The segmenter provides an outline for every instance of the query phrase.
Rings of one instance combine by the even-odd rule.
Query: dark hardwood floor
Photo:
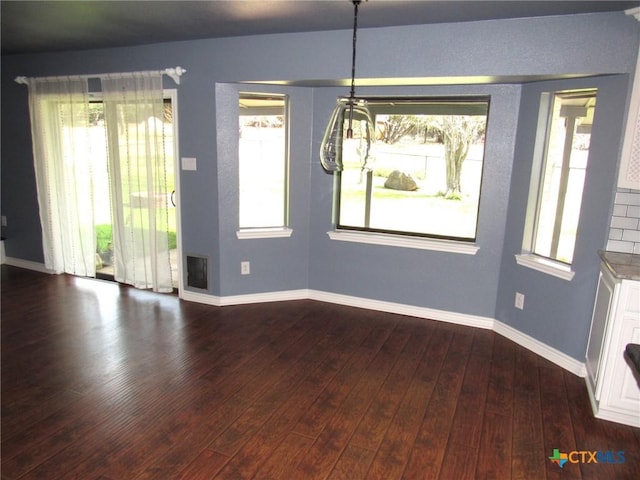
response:
[[[2,265],[2,358],[2,479],[81,479],[85,480],[190,479],[444,479],[636,479],[640,468],[640,431],[593,418],[584,381],[491,331],[311,301],[297,301],[240,306],[216,307],[179,301],[175,296],[154,294],[103,281],[48,275]],[[560,468],[549,460],[555,448],[564,453],[575,451],[624,452],[625,463],[569,463]]]

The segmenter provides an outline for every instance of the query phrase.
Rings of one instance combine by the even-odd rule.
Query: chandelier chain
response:
[[[357,30],[358,8],[362,0],[352,0],[354,7],[353,37],[352,48],[352,58],[351,81],[351,85],[349,101],[349,112],[347,134],[347,138],[353,138],[353,132],[352,128],[353,118],[353,112],[355,101],[355,76],[356,56]]]
[[[353,0],[354,10],[353,34],[352,49],[352,53],[351,86],[350,97],[353,99],[355,96],[355,78],[356,56],[357,35],[358,17],[358,8],[362,0]]]

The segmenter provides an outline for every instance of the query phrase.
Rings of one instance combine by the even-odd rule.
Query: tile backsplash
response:
[[[609,237],[606,248],[608,251],[640,254],[640,190],[618,188],[616,194],[614,208],[609,231]]]

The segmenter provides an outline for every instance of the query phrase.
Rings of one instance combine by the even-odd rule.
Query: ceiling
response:
[[[187,40],[261,34],[351,29],[353,25],[353,6],[351,0],[238,0],[192,1],[45,1],[1,0],[0,6],[2,54],[13,54],[118,47]],[[358,27],[362,28],[555,15],[612,11],[622,11],[640,6],[640,1],[589,1],[567,0],[562,1],[424,0],[364,0],[359,8]]]

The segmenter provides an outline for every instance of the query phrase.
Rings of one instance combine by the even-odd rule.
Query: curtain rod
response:
[[[132,73],[144,73],[142,72],[128,72],[124,73],[105,73],[101,74],[79,75],[45,77],[38,77],[45,79],[71,78],[74,79],[107,77],[116,78],[120,76],[126,76]],[[163,70],[143,72],[146,73],[163,74],[172,78],[176,84],[180,85],[180,78],[187,70],[179,66],[178,66],[174,68],[167,68]],[[23,84],[28,84],[29,77],[24,76],[19,76],[14,79],[16,83]]]

